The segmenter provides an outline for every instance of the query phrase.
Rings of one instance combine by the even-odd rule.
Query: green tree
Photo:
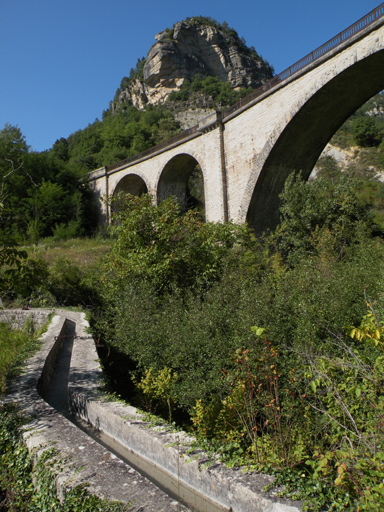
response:
[[[53,156],[65,162],[69,161],[69,150],[68,143],[67,139],[66,139],[62,137],[60,139],[56,140],[56,141],[52,147],[51,153],[52,151]]]
[[[22,163],[22,158],[28,151],[28,147],[25,138],[22,134],[20,129],[16,126],[12,126],[7,122],[4,127],[0,132],[0,168],[4,167],[8,168],[8,165],[3,162],[11,160],[16,168]]]
[[[282,203],[280,210],[281,220],[280,224],[274,235],[278,240],[278,246],[284,253],[290,263],[296,262],[301,258],[315,253],[316,242],[326,230],[330,233],[329,241],[339,258],[343,258],[345,251],[354,240],[357,233],[362,229],[370,230],[372,222],[369,215],[367,205],[357,196],[357,190],[361,185],[360,181],[347,177],[343,177],[334,185],[329,181],[321,178],[308,182],[302,180],[300,175],[292,174],[287,180],[281,197]]]
[[[149,281],[160,290],[167,288],[173,283],[183,287],[191,286],[197,278],[209,282],[219,277],[223,257],[236,240],[236,233],[242,228],[229,224],[213,224],[201,222],[197,213],[190,211],[182,216],[176,198],[169,198],[157,206],[153,204],[149,195],[138,196],[120,195],[111,206],[114,211],[111,233],[114,239],[110,252],[109,261],[111,271],[119,275],[118,282],[123,275],[142,278]]]
[[[52,228],[58,222],[59,222],[63,215],[62,209],[65,208],[65,193],[60,184],[48,182],[41,183],[31,200],[32,206],[32,211],[34,215],[33,219],[31,219],[35,227],[36,232],[34,234],[35,242],[42,236],[47,236]]]
[[[363,147],[374,147],[379,145],[383,137],[383,133],[379,126],[374,117],[364,115],[356,118],[352,121],[350,129],[356,144]]]

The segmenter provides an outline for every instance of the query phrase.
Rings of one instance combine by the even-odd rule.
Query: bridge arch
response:
[[[246,219],[259,235],[267,229],[273,229],[278,224],[279,206],[279,195],[282,191],[286,179],[291,172],[301,170],[304,178],[308,178],[321,153],[334,134],[349,117],[361,106],[373,96],[384,89],[384,50],[380,50],[359,61],[355,61],[343,71],[330,79],[308,98],[304,99],[291,114],[289,122],[281,123],[267,141],[262,152],[259,154],[250,177],[248,190],[254,190],[251,198],[243,197],[243,210],[247,211]]]
[[[148,193],[148,188],[146,183],[144,179],[139,175],[134,173],[130,173],[121,178],[117,183],[112,193],[112,200],[110,203],[110,213],[117,213],[120,208],[120,201],[121,200],[117,199],[120,193],[128,194],[128,193],[135,196],[139,196],[145,193]]]
[[[122,192],[131,194],[137,196],[148,192],[148,188],[146,182],[142,177],[137,174],[132,173],[126,175],[117,183],[112,195],[115,197]]]
[[[182,153],[175,156],[168,161],[161,172],[160,177],[158,181],[156,199],[158,204],[171,196],[176,196],[179,202],[182,211],[186,211],[192,208],[198,207],[203,213],[205,209],[205,198],[204,189],[205,181],[204,172],[197,159],[190,154]]]

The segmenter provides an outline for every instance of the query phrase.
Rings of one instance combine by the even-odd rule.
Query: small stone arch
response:
[[[148,189],[146,184],[143,178],[136,174],[128,174],[121,179],[117,184],[115,188],[113,193],[113,197],[115,197],[122,192],[131,194],[137,196],[139,196],[145,193],[148,193]]]
[[[175,196],[178,200],[182,211],[184,212],[191,209],[197,209],[205,219],[205,205],[204,178],[202,169],[198,161],[191,155],[184,153],[175,156],[166,164],[161,174],[158,182],[156,199],[158,204],[171,196]]]
[[[139,196],[143,194],[148,193],[148,189],[146,184],[143,178],[136,174],[132,173],[125,176],[118,182],[113,192],[112,199],[111,204],[110,202],[111,213],[118,213],[120,208],[120,203],[118,197],[120,193],[126,194],[130,194],[135,196]]]

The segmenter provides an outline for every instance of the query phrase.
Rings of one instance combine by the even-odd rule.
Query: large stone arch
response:
[[[373,96],[384,89],[384,49],[355,63],[330,80],[305,102],[281,131],[275,129],[275,134],[267,142],[254,167],[253,176],[255,183],[254,189],[247,212],[247,220],[254,228],[256,232],[260,234],[267,229],[272,229],[278,224],[279,200],[279,195],[282,191],[286,179],[291,172],[301,170],[304,178],[308,178],[322,151],[333,135],[348,118],[361,106]]]
[[[194,198],[193,198],[189,189],[189,180],[193,172],[201,172],[201,176],[203,189],[203,202],[205,202],[204,197],[204,192],[205,184],[204,173],[197,159],[190,154],[184,153],[177,155],[170,159],[164,167],[158,181],[156,199],[158,204],[171,196],[176,196],[183,212],[198,205]]]

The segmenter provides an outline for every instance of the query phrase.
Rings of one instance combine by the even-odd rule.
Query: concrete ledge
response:
[[[173,477],[174,481],[192,488],[199,494],[206,496],[225,510],[236,512],[297,512],[301,510],[301,503],[275,497],[278,491],[266,493],[262,491],[263,487],[274,480],[272,476],[257,474],[246,474],[240,469],[229,469],[219,462],[209,463],[209,458],[201,451],[189,452],[192,439],[183,432],[175,433],[166,428],[152,427],[135,408],[116,402],[106,402],[101,399],[98,387],[102,378],[101,371],[97,362],[97,354],[93,340],[84,336],[88,325],[83,321],[80,326],[77,322],[77,332],[83,332],[83,339],[75,342],[73,347],[69,382],[69,400],[72,411],[86,421],[107,434],[134,453],[150,461],[156,469],[160,468]],[[181,499],[185,498],[183,489],[180,495]]]
[[[87,172],[88,181],[87,179],[88,182],[93,181],[105,176],[106,174],[106,167],[102,167],[97,169],[96,169],[88,173]]]

